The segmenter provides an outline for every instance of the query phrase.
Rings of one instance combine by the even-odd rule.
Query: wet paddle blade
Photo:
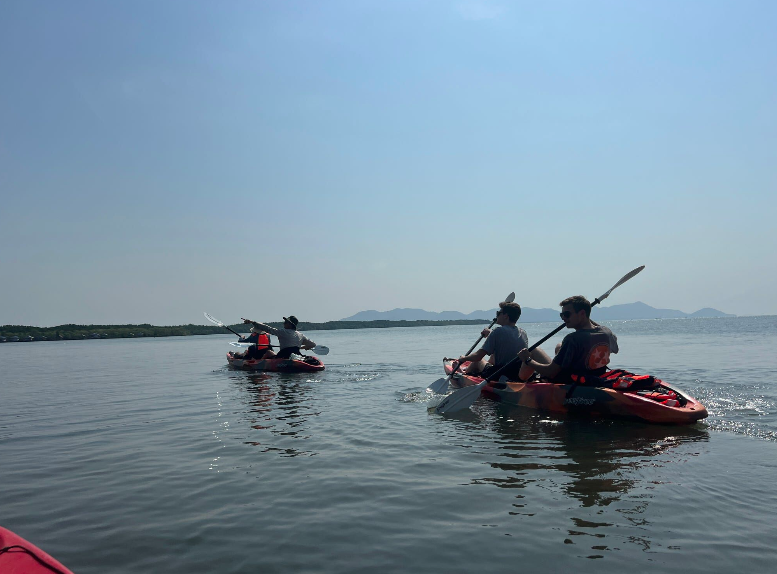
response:
[[[204,312],[204,316],[210,321],[215,324],[219,326],[224,327],[224,324],[220,321],[216,319],[212,316],[206,312]]]
[[[628,273],[623,277],[609,290],[604,294],[598,298],[598,302],[604,301],[610,295],[612,291],[632,278],[641,272],[645,268],[644,264]]]
[[[435,381],[427,387],[427,390],[437,394],[442,394],[446,393],[448,389],[451,376],[449,376],[439,379]]]
[[[477,385],[463,388],[456,391],[449,395],[434,408],[434,412],[439,414],[452,413],[467,409],[475,402],[480,395],[482,389],[486,383],[485,381]]]

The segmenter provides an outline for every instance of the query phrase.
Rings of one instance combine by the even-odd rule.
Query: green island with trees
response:
[[[51,327],[42,327],[7,325],[0,326],[0,337],[5,337],[5,342],[17,341],[45,341],[122,338],[185,336],[223,334],[228,332],[225,328],[208,325],[155,326],[150,324],[102,325],[82,325],[68,324]],[[333,321],[321,323],[300,322],[297,329],[304,331],[378,328],[466,325],[488,324],[488,320],[450,320],[446,321],[424,320],[409,321],[377,320],[373,321]],[[247,325],[239,323],[228,326],[234,331],[247,334],[249,330]],[[282,328],[283,322],[270,322],[270,326]]]

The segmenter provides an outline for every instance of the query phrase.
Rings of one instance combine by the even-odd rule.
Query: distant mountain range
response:
[[[712,308],[704,308],[689,314],[678,310],[666,309],[658,309],[641,302],[627,304],[615,305],[608,307],[594,307],[591,315],[594,319],[603,321],[614,320],[623,320],[667,318],[734,317],[735,315],[727,314]],[[342,321],[369,321],[380,320],[399,321],[434,320],[438,321],[453,320],[494,319],[496,309],[474,311],[468,314],[455,311],[431,312],[422,309],[398,308],[390,311],[378,311],[372,310],[362,311],[352,316],[342,319]],[[559,322],[559,310],[546,308],[538,309],[523,307],[520,321],[525,323],[544,322]]]

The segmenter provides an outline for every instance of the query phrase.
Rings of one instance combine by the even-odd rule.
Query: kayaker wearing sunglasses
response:
[[[585,297],[579,295],[566,298],[561,303],[561,317],[567,328],[576,329],[564,338],[553,360],[547,363],[532,360],[527,350],[523,350],[518,353],[519,358],[543,377],[552,380],[573,375],[588,375],[599,376],[606,372],[611,353],[618,353],[617,339],[610,329],[590,320],[591,304]]]
[[[469,355],[460,356],[454,365],[454,369],[463,362],[470,361],[470,365],[466,369],[466,374],[476,374],[485,377],[503,367],[513,359],[520,350],[528,348],[528,336],[524,330],[515,326],[521,314],[521,308],[519,304],[511,302],[500,302],[495,322],[500,326],[492,331],[484,329],[481,334],[487,338],[481,349]],[[533,373],[532,369],[523,367],[518,361],[501,373],[512,380],[525,380]],[[490,355],[493,360],[493,364],[486,363],[484,359],[486,355]],[[539,357],[550,358],[538,348],[534,353],[539,353]]]

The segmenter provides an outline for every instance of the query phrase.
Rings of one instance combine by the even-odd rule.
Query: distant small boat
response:
[[[8,339],[11,342],[17,342],[19,341],[19,337],[17,336],[13,336]]]

